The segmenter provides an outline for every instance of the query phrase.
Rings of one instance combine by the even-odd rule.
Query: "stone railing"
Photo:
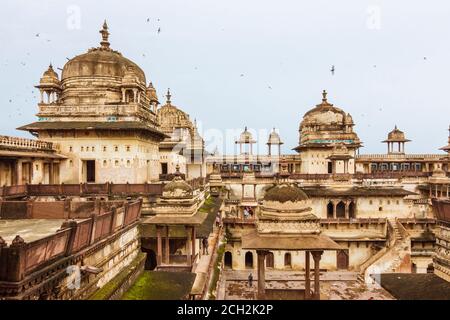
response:
[[[24,149],[31,150],[50,151],[54,151],[57,149],[57,145],[51,142],[44,141],[24,138],[5,136],[0,136],[0,148]]]
[[[7,198],[12,198],[20,196],[88,196],[92,195],[119,196],[158,196],[162,195],[162,190],[165,185],[160,183],[148,184],[116,184],[110,183],[98,184],[82,183],[80,184],[32,184],[13,186],[7,186],[0,188],[0,197]]]
[[[357,155],[356,157],[356,161],[360,160],[381,159],[430,159],[434,160],[442,158],[446,154],[365,154],[361,155]]]
[[[0,238],[0,267],[0,282],[4,281],[9,282],[19,282],[40,267],[58,258],[66,257],[78,252],[131,225],[140,219],[142,200],[139,200],[132,203],[127,203],[122,207],[113,209],[100,215],[94,215],[90,218],[79,221],[69,220],[63,223],[60,229],[53,234],[43,238],[26,243],[18,234],[9,246]]]

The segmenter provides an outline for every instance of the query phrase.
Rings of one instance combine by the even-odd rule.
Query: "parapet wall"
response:
[[[78,220],[67,220],[55,234],[27,243],[18,235],[9,246],[4,241],[0,240],[0,298],[19,299],[36,297],[41,298],[42,292],[50,292],[54,298],[58,298],[60,289],[55,289],[56,283],[67,277],[72,273],[66,269],[70,267],[72,271],[83,266],[89,266],[94,268],[90,272],[103,274],[99,286],[103,285],[121,270],[120,266],[133,260],[138,251],[139,241],[137,224],[140,217],[142,201],[140,200],[97,215],[93,214],[90,218]],[[89,278],[89,271],[84,273],[78,271],[82,279]],[[48,282],[47,287],[42,287],[40,281]]]

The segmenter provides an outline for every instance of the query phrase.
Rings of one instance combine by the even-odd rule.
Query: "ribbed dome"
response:
[[[240,137],[238,141],[235,142],[240,143],[254,143],[257,141],[254,141],[252,135],[248,130],[246,126],[244,130],[240,135]]]
[[[396,125],[395,127],[392,131],[388,133],[388,139],[383,142],[407,142],[411,140],[406,139],[404,132],[398,129]]]
[[[295,202],[300,201],[304,201],[309,199],[307,195],[298,187],[294,185],[285,183],[281,184],[275,186],[271,188],[266,192],[264,196],[264,200],[269,201],[274,201],[283,203],[290,201]]]
[[[98,31],[102,34],[102,40],[100,43],[100,47],[90,49],[87,53],[79,55],[68,61],[65,65],[62,72],[62,81],[66,79],[78,77],[105,77],[122,78],[127,74],[127,70],[132,70],[138,78],[144,85],[146,84],[145,75],[140,67],[130,60],[122,56],[122,54],[110,48],[108,27],[105,20],[102,30]]]
[[[174,192],[178,190],[190,193],[193,191],[191,186],[179,176],[176,176],[172,181],[165,185],[163,189],[163,193],[170,192]]]
[[[272,144],[274,145],[283,144],[279,135],[275,130],[275,127],[271,133],[270,132],[269,138],[267,144]]]
[[[58,75],[54,70],[51,64],[50,64],[48,68],[43,74],[42,78],[40,80],[40,86],[59,86],[60,84],[60,82],[58,78]]]
[[[331,124],[335,123],[338,124],[344,124],[349,116],[351,120],[351,115],[345,113],[342,109],[336,107],[328,102],[326,97],[327,93],[324,89],[322,103],[319,104],[314,108],[305,113],[303,120],[304,123],[314,123],[319,125],[322,124]]]
[[[77,56],[66,63],[62,72],[62,81],[69,78],[80,77],[112,77],[123,78],[125,75],[129,67],[131,66],[133,71],[141,83],[146,83],[145,74],[139,66],[130,60],[124,57],[118,52],[110,50],[102,50],[100,47],[95,49],[92,49],[87,53]]]

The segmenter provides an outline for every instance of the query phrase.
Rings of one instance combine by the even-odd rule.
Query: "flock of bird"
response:
[[[336,73],[336,69],[335,65],[331,65],[330,72],[333,77]],[[17,111],[16,115],[22,115],[21,109],[17,107],[16,111]],[[158,36],[161,32],[161,28],[159,25],[156,32]],[[36,33],[35,36],[37,38],[41,38],[41,33]],[[271,85],[267,85],[267,89],[273,90]],[[26,66],[26,63],[22,61],[22,62],[19,63],[23,66]],[[145,22],[150,23],[151,19],[147,18]],[[245,77],[244,73],[240,73],[240,77]],[[45,39],[46,42],[51,42],[51,39]],[[158,17],[156,20],[158,24],[159,24],[160,20]],[[146,53],[142,53],[142,57],[146,57]],[[13,99],[9,99],[9,103],[13,103]],[[427,57],[423,57],[423,60],[427,61]],[[28,57],[30,54],[28,51],[26,54]],[[377,67],[377,65],[373,65],[373,69]],[[9,118],[10,118],[14,115],[10,114],[9,114]],[[198,66],[193,69],[198,70]],[[36,95],[34,95],[33,98],[36,99]],[[379,111],[382,111],[382,108],[379,108]],[[223,27],[220,31],[224,31]],[[31,94],[35,94],[33,90]],[[57,68],[57,69],[62,70],[61,68]],[[67,58],[65,59],[69,60],[71,59]],[[364,114],[360,115],[364,117]],[[7,65],[6,63],[3,65]],[[27,100],[24,101],[27,102]]]

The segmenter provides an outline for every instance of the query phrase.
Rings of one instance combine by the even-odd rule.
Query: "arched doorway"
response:
[[[342,201],[341,201],[337,204],[336,209],[336,217],[339,218],[345,218],[345,203]]]
[[[349,257],[348,250],[340,250],[338,251],[337,252],[337,269],[348,269],[349,265]]]
[[[226,269],[231,269],[232,267],[232,253],[228,251],[226,253],[225,251],[224,258],[224,264]]]
[[[246,268],[251,269],[253,268],[253,256],[252,252],[246,252],[245,257],[245,266]]]
[[[355,204],[352,200],[349,205],[349,218],[353,218],[352,219],[356,218],[355,205]]]
[[[266,256],[266,267],[269,268],[274,268],[274,254],[271,252],[269,252]]]
[[[327,205],[327,218],[332,219],[334,216],[334,211],[333,213],[334,209],[332,201],[331,203],[330,201]]]
[[[284,265],[286,268],[290,268],[292,267],[291,254],[289,253],[285,253],[284,258]]]
[[[145,270],[153,270],[155,269],[157,265],[157,261],[156,254],[152,249],[142,248],[141,251],[145,253],[146,253],[146,257],[145,264],[144,266]]]

